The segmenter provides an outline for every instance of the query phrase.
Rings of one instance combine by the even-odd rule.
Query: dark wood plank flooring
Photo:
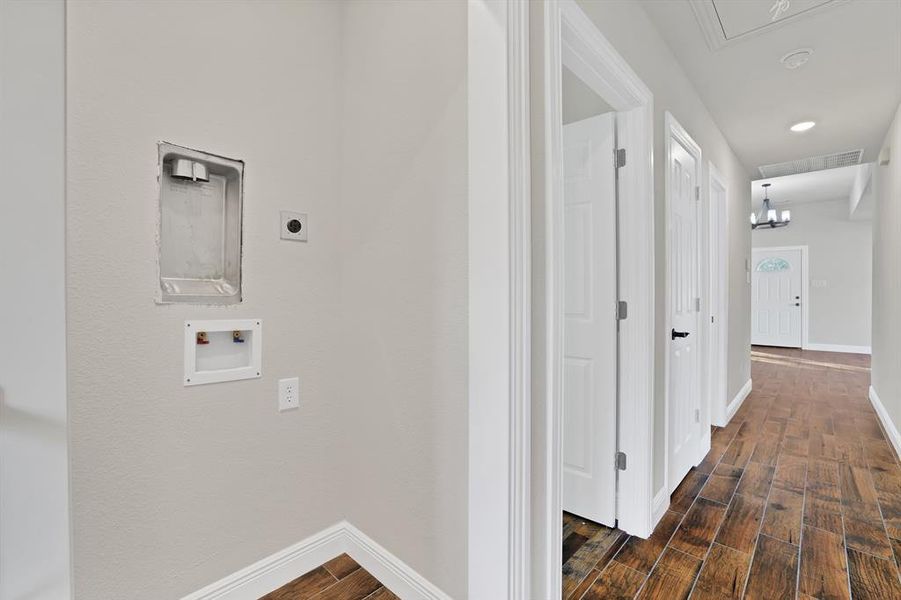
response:
[[[901,466],[868,399],[869,356],[754,347],[752,354],[753,391],[727,426],[713,429],[710,453],[687,476],[672,495],[670,508],[647,541],[570,515],[564,514],[563,600],[583,600],[617,598],[691,599],[901,599]]]
[[[345,553],[264,596],[259,600],[400,600],[397,596],[383,586],[380,582]]]

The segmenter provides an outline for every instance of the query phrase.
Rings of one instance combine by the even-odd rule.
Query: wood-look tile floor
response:
[[[618,598],[705,599],[901,599],[901,466],[868,400],[869,356],[756,347],[752,350],[753,391],[727,426],[714,429],[710,453],[691,471],[672,495],[670,508],[646,541],[565,513],[563,551],[563,599],[593,600]]]
[[[386,588],[374,577],[345,553],[324,564],[262,597],[260,600],[399,600],[399,598]]]

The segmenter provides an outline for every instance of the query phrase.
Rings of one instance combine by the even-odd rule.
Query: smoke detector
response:
[[[780,61],[786,69],[793,70],[799,68],[807,63],[813,53],[813,49],[809,48],[801,48],[792,51],[784,55],[780,60]]]

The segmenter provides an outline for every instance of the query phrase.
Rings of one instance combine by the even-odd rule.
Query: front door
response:
[[[802,344],[802,248],[778,249],[754,248],[753,252],[752,267],[752,344],[757,345],[801,348]]]
[[[700,311],[699,196],[699,173],[700,150],[686,134],[668,136],[668,192],[669,263],[668,268],[671,314],[671,329],[666,332],[669,356],[669,481],[671,492],[694,465],[698,463],[702,437],[700,413],[701,388],[700,373]]]
[[[616,446],[616,405],[617,339],[615,310],[616,296],[616,220],[614,154],[615,114],[609,113],[563,125],[564,197],[565,210],[564,253],[564,313],[563,436],[563,510],[612,527],[615,520],[616,476],[614,462]]]

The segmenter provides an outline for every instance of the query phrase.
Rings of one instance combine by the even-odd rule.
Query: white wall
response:
[[[777,229],[760,228],[752,232],[752,247],[762,247],[808,245],[809,279],[825,282],[825,287],[810,287],[810,294],[806,301],[809,318],[809,344],[819,344],[870,347],[871,337],[872,275],[872,221],[853,221],[848,218],[848,201],[843,200],[803,203],[791,206],[792,222],[789,226]]]
[[[579,0],[579,4],[601,32],[650,89],[654,97],[654,148],[656,211],[655,215],[656,255],[656,328],[657,334],[655,392],[655,458],[654,481],[655,489],[662,487],[664,482],[663,463],[664,456],[663,437],[665,380],[663,371],[665,353],[670,342],[665,329],[664,299],[666,258],[665,251],[665,202],[664,111],[671,112],[702,149],[705,168],[703,183],[706,187],[706,163],[711,160],[728,184],[729,289],[728,358],[728,402],[750,378],[750,287],[746,282],[744,260],[750,256],[750,228],[747,224],[747,208],[750,204],[749,177],[733,152],[676,59],[639,3],[627,0]]]
[[[65,248],[65,97],[64,44],[65,8],[62,1],[18,2],[2,0],[0,4],[0,178],[4,186],[0,209],[0,329],[3,333],[0,345],[0,598],[7,600],[69,598],[69,507],[66,398]]]
[[[343,442],[350,447],[344,469],[349,520],[455,598],[466,598],[467,464],[467,295],[467,4],[453,0],[434,2],[369,2],[348,2],[344,9],[342,156],[342,286],[340,312],[344,327],[341,362]]]
[[[873,266],[872,365],[871,382],[896,430],[901,430],[901,276],[901,171],[901,105],[898,110],[883,143],[883,148],[890,148],[891,158],[889,165],[874,167],[875,206],[873,240]],[[901,440],[895,439],[896,447]]]
[[[75,585],[77,598],[169,598],[188,593],[345,518],[454,597],[467,596],[467,206],[466,3],[357,2],[71,3],[68,18],[69,137],[69,274]],[[244,211],[244,303],[225,308],[156,305],[156,141],[161,139],[246,160]],[[264,319],[263,379],[189,388],[181,387],[181,323],[185,318],[256,317]],[[311,214],[308,245],[278,240],[278,209],[293,209]],[[301,410],[276,413],[276,379],[292,375],[301,376]]]
[[[77,2],[68,3],[68,330],[75,595],[80,599],[128,598],[132,600],[181,597],[344,518],[343,453],[353,454],[339,402],[339,380],[348,376],[338,356],[339,243],[340,41],[341,5],[330,2]],[[245,160],[244,231],[244,303],[233,307],[156,306],[157,140],[165,140]],[[182,323],[185,318],[263,318],[263,378],[188,388],[182,386]],[[309,244],[279,241],[279,209],[291,209],[310,213]],[[277,413],[277,378],[301,376],[301,409]],[[372,492],[360,487],[354,491],[372,500]]]

